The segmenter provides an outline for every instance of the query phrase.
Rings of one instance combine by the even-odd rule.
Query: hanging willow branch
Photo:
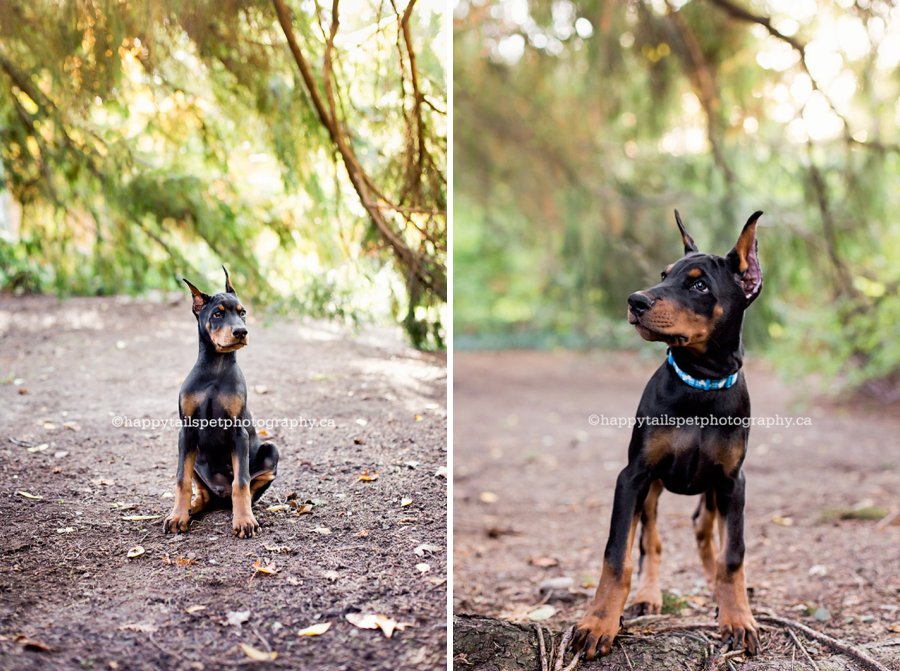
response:
[[[344,120],[340,117],[335,100],[336,86],[333,65],[334,41],[340,26],[339,13],[339,0],[333,0],[330,32],[326,41],[322,70],[322,91],[317,83],[309,62],[295,36],[289,11],[283,0],[272,0],[279,23],[317,116],[326,130],[346,169],[351,183],[361,203],[383,241],[387,244],[410,275],[445,302],[447,297],[445,270],[441,266],[407,244],[402,234],[386,214],[389,210],[401,217],[410,218],[410,212],[401,208],[384,195],[383,190],[377,187],[358,159]]]

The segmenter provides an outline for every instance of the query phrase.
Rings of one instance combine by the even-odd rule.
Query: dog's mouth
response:
[[[218,353],[227,353],[236,351],[242,348],[248,344],[245,340],[238,340],[224,345],[214,341],[215,348]]]
[[[691,341],[687,335],[668,333],[664,332],[642,323],[641,318],[630,309],[628,311],[628,322],[634,326],[643,339],[653,342],[660,341],[664,342],[670,346],[685,346]]]

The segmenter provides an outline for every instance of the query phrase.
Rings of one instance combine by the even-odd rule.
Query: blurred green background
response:
[[[444,0],[346,0],[322,3],[317,0],[78,0],[4,0],[0,5],[0,290],[14,293],[141,294],[151,290],[186,291],[177,278],[187,276],[206,291],[222,285],[220,264],[227,264],[242,297],[255,305],[363,324],[374,321],[401,323],[417,347],[443,347],[446,294],[446,11]]]
[[[672,210],[676,206],[701,250],[723,254],[731,248],[744,221],[756,209],[765,210],[758,236],[766,287],[748,314],[744,333],[750,351],[770,357],[787,376],[813,372],[886,401],[900,399],[900,227],[898,223],[900,10],[889,2],[787,0],[477,1],[459,0],[454,11],[454,332],[456,347],[639,347],[641,342],[625,320],[625,296],[658,280],[659,270],[682,254]]]

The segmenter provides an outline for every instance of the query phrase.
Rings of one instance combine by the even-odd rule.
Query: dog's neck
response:
[[[743,364],[742,328],[743,311],[738,318],[723,321],[725,326],[715,330],[706,343],[702,351],[687,347],[671,347],[673,358],[678,367],[690,375],[699,379],[718,379],[726,377],[740,370]]]

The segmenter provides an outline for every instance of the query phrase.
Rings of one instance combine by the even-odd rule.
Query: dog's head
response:
[[[225,274],[225,291],[211,296],[202,292],[186,279],[182,279],[189,287],[193,296],[192,310],[198,321],[201,338],[212,344],[216,352],[223,353],[233,352],[247,345],[249,340],[249,335],[246,323],[246,310],[238,298],[230,280],[227,269],[223,266]]]
[[[762,211],[755,212],[746,223],[733,249],[724,257],[700,252],[690,235],[686,231],[677,209],[674,214],[684,244],[684,256],[661,272],[661,282],[649,288],[631,294],[628,298],[628,318],[643,338],[649,341],[662,341],[673,347],[688,347],[703,352],[722,324],[741,324],[738,318],[761,292],[763,279],[757,253],[756,226]]]

